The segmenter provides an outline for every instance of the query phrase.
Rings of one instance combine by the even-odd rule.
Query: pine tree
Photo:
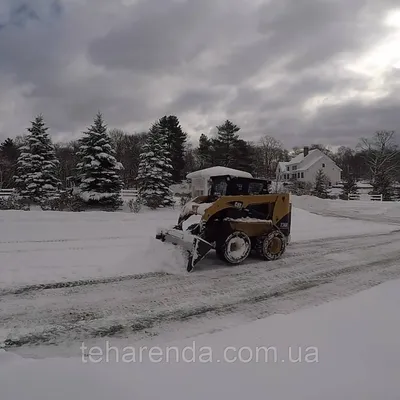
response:
[[[342,178],[343,186],[341,196],[342,199],[348,199],[349,194],[357,194],[358,192],[357,180],[354,174],[350,172],[349,168],[346,168],[343,172]]]
[[[30,133],[26,136],[24,145],[21,148],[17,163],[17,173],[15,179],[17,186],[17,192],[23,198],[38,204],[42,204],[45,202],[58,197],[61,183],[57,176],[59,163],[55,155],[55,150],[50,137],[47,132],[48,128],[45,125],[42,115],[38,115],[32,123],[31,127],[27,129]]]
[[[0,188],[12,188],[14,185],[14,177],[16,173],[16,167],[19,154],[19,150],[13,139],[8,138],[0,144]]]
[[[234,161],[232,162],[231,167],[237,169],[242,170],[250,173],[254,173],[254,163],[252,158],[253,154],[253,150],[249,143],[239,138],[234,145],[232,151]]]
[[[199,139],[199,146],[197,150],[197,154],[199,161],[200,169],[208,168],[212,166],[212,155],[213,151],[212,142],[205,134],[201,134],[200,138]]]
[[[178,118],[173,115],[162,117],[159,121],[160,128],[165,136],[167,148],[171,162],[172,168],[172,180],[174,183],[181,182],[183,176],[183,172],[185,165],[185,146],[187,139],[187,134],[183,131]]]
[[[80,196],[89,206],[98,206],[112,209],[116,209],[122,205],[121,191],[123,184],[118,172],[124,167],[115,159],[115,152],[111,145],[111,140],[107,132],[107,127],[103,120],[102,114],[99,111],[94,120],[94,124],[91,125],[79,142],[79,150],[78,154],[80,161],[77,166],[77,174],[79,185]]]
[[[173,198],[169,188],[172,183],[172,170],[173,170],[166,140],[165,127],[156,122],[151,128],[145,144],[142,149],[137,180],[139,188],[139,196],[145,205],[154,209],[163,206],[165,207],[173,205]]]
[[[230,121],[226,120],[224,124],[217,126],[218,133],[214,143],[216,155],[217,163],[222,166],[229,167],[233,167],[236,161],[235,158],[235,148],[238,144],[239,136],[237,133],[241,128]]]
[[[16,162],[18,158],[19,152],[18,148],[13,139],[9,138],[6,138],[0,145],[0,151],[1,155],[7,159],[12,162]]]
[[[322,169],[320,169],[317,173],[315,181],[315,184],[313,194],[318,197],[320,198],[324,198],[324,199],[328,198],[328,180]]]

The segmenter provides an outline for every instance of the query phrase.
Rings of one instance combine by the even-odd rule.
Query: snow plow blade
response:
[[[156,235],[156,239],[173,244],[179,246],[187,252],[188,256],[187,271],[192,272],[196,264],[204,258],[213,247],[213,245],[199,237],[190,234],[181,230],[175,229],[168,230],[162,231]]]

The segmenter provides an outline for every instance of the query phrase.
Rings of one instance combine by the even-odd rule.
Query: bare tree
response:
[[[257,172],[262,176],[266,178],[275,178],[278,165],[279,162],[284,161],[288,161],[288,152],[284,148],[282,142],[272,137],[267,135],[260,139],[257,147],[256,156]]]
[[[371,138],[362,138],[359,146],[364,155],[366,161],[370,172],[370,180],[374,194],[382,194],[385,200],[391,200],[393,193],[393,187],[400,165],[399,152],[398,147],[395,143],[395,131],[379,131]]]

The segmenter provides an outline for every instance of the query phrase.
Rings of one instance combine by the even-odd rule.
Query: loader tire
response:
[[[257,239],[256,246],[256,250],[259,256],[265,260],[269,261],[273,261],[278,259],[282,256],[286,249],[287,242],[285,237],[281,231],[274,230],[258,238]]]
[[[223,239],[218,241],[216,248],[216,253],[220,259],[230,264],[237,265],[244,261],[249,255],[251,251],[251,241],[248,235],[241,231],[234,231],[227,236]]]

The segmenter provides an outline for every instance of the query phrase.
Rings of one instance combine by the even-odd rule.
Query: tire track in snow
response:
[[[4,241],[0,241],[0,245],[7,244],[17,244],[40,243],[52,243],[75,242],[85,242],[90,241],[107,240],[111,240],[128,239],[138,237],[133,235],[134,236],[107,236],[103,237],[85,238],[74,238],[54,239],[32,240],[24,240]]]
[[[62,247],[56,248],[58,247],[44,248],[22,249],[20,249],[0,250],[0,254],[15,254],[20,253],[41,252],[64,251],[78,251],[90,249],[104,249],[104,245],[84,245],[86,246],[66,247]],[[120,247],[131,247],[133,243],[128,243],[126,244],[113,244],[112,246],[113,248]]]
[[[129,275],[112,277],[108,278],[103,278],[82,280],[50,283],[38,284],[23,286],[16,288],[12,288],[0,289],[0,296],[11,295],[19,295],[27,293],[34,291],[40,291],[53,289],[70,288],[80,286],[87,286],[104,284],[111,283],[120,282],[128,280],[137,280],[144,279],[152,277],[161,277],[171,275],[165,272],[148,272],[148,273]]]
[[[302,257],[308,258],[310,254],[310,250],[313,250],[313,257],[324,256],[341,251],[350,250],[360,250],[367,249],[398,241],[397,237],[393,237],[393,233],[385,233],[376,235],[369,234],[363,235],[351,235],[343,237],[330,239],[320,239],[310,242],[297,242],[290,245],[284,257],[280,260],[267,263],[261,260],[251,259],[241,266],[227,266],[221,262],[221,271],[215,265],[215,259],[210,257],[204,261],[213,262],[213,271],[206,268],[204,272],[200,265],[194,273],[212,277],[213,274],[225,273],[228,269],[232,274],[241,275],[252,274],[254,268],[268,269],[269,271],[280,270],[291,265],[292,259]],[[19,295],[30,292],[77,287],[82,286],[92,286],[132,280],[143,279],[154,277],[163,277],[174,274],[162,271],[128,275],[71,281],[59,282],[55,282],[0,289],[0,297],[8,295]],[[371,240],[358,245],[349,242],[350,239],[361,239],[359,238],[369,239]],[[250,264],[251,268],[243,268]],[[183,266],[182,273],[186,275]]]
[[[312,256],[294,256],[290,262],[277,261],[277,268],[270,270],[255,264],[249,268],[245,266],[204,272],[200,274],[155,276],[140,281],[130,280],[97,285],[90,289],[79,286],[39,292],[26,292],[11,298],[6,309],[0,308],[0,317],[10,336],[4,343],[4,347],[12,347],[57,344],[106,337],[125,337],[145,330],[154,329],[162,331],[165,325],[182,323],[187,320],[226,316],[240,311],[244,314],[253,314],[253,318],[274,312],[269,303],[279,304],[279,299],[305,300],[316,303],[326,299],[327,295],[321,290],[316,296],[313,291],[326,284],[339,297],[386,280],[400,277],[400,262],[399,233],[391,236],[371,238],[365,242],[365,237],[348,241],[346,251],[329,253],[324,256],[319,255],[320,246],[310,248]],[[352,283],[347,290],[342,289],[348,282]],[[349,259],[340,259],[345,254]]]

